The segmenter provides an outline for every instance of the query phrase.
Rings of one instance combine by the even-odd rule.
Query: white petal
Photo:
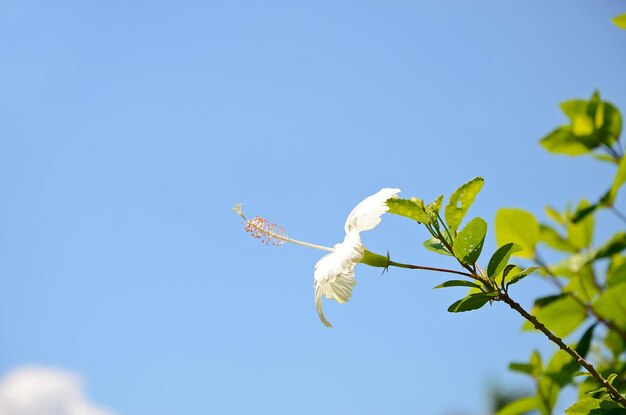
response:
[[[322,257],[317,263],[315,267],[314,277],[315,301],[318,314],[323,323],[328,327],[332,327],[323,314],[322,305],[322,296],[340,303],[345,303],[350,299],[352,290],[356,284],[354,277],[354,269],[357,263],[363,258],[364,252],[364,248],[360,240],[358,233],[354,233],[347,234],[343,243],[336,244],[334,247],[335,251]]]
[[[386,201],[391,198],[397,197],[397,193],[399,193],[401,189],[389,188],[383,188],[377,193],[366,198],[355,207],[348,216],[345,225],[345,232],[348,234],[354,231],[359,232],[372,229],[380,223],[381,219],[381,215],[389,210]]]

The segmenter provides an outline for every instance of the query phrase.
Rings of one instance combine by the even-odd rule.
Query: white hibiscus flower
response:
[[[382,214],[389,210],[386,201],[397,196],[399,189],[385,188],[375,194],[366,198],[355,207],[349,214],[344,227],[346,235],[343,241],[330,248],[288,238],[283,229],[259,217],[249,220],[242,214],[240,204],[233,208],[246,222],[246,229],[253,237],[258,238],[265,244],[282,245],[285,241],[331,252],[317,262],[314,273],[314,296],[317,311],[322,322],[328,327],[332,327],[324,315],[322,308],[322,296],[343,304],[350,299],[352,290],[356,284],[354,277],[354,267],[363,260],[367,252],[361,241],[360,232],[373,229],[380,223]]]

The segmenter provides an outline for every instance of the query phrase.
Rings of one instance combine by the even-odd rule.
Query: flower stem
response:
[[[473,275],[465,272],[448,269],[442,268],[423,266],[407,264],[400,263],[392,261],[389,261],[389,266],[393,266],[401,268],[413,269],[433,271],[439,272],[450,273],[469,277],[474,278]]]
[[[536,329],[540,331],[545,335],[562,350],[569,354],[574,360],[586,369],[592,377],[598,381],[602,386],[606,388],[609,395],[615,401],[626,407],[626,398],[614,387],[596,370],[592,364],[587,361],[573,349],[563,342],[563,340],[550,331],[545,325],[537,320],[537,318],[530,314],[519,304],[509,297],[508,293],[501,293],[499,298],[520,314],[520,315],[533,324]]]

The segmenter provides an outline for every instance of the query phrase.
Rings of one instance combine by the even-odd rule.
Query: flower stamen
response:
[[[241,204],[237,204],[231,209],[246,221],[245,229],[253,238],[260,239],[263,244],[268,245],[279,246],[287,242],[296,244],[329,252],[334,252],[333,248],[323,246],[309,243],[293,239],[288,237],[283,227],[268,221],[260,217],[256,216],[251,220],[247,219],[242,212]]]
[[[288,241],[289,239],[283,227],[257,216],[246,223],[245,229],[252,237],[260,239],[263,244],[277,246],[281,245]]]

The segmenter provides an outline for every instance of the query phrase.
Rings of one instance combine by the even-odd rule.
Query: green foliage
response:
[[[623,328],[626,328],[626,284],[623,283],[610,287],[600,295],[593,305],[593,308],[599,313],[616,324]]]
[[[610,190],[607,197],[605,198],[604,203],[608,205],[612,206],[617,196],[617,194],[622,185],[626,182],[626,157],[621,160]]]
[[[447,311],[456,313],[459,312],[464,312],[479,309],[485,305],[489,301],[493,300],[496,294],[492,293],[484,293],[476,293],[470,294],[464,298],[457,301],[450,305]]]
[[[509,282],[506,284],[507,289],[509,288],[508,287],[518,282],[538,269],[538,267],[530,267],[520,272],[514,273],[512,273],[512,272],[508,274],[508,278],[504,278],[506,279],[504,280]]]
[[[431,237],[423,243],[424,247],[434,252],[444,255],[452,256],[453,254],[449,252],[445,245],[441,241],[440,239],[435,237]],[[449,245],[453,245],[451,241],[448,241]]]
[[[540,142],[546,150],[555,153],[569,155],[579,155],[588,153],[602,146],[612,146],[620,135],[622,123],[621,114],[613,104],[601,100],[598,92],[594,92],[590,100],[575,99],[561,103],[561,108],[569,120],[570,124],[559,127],[545,137]]]
[[[516,363],[514,362],[509,364],[509,368],[510,370],[526,374],[531,376],[532,378],[537,379],[541,376],[543,370],[542,361],[540,354],[535,350],[531,355],[530,361],[527,363]]]
[[[539,235],[539,241],[544,243],[554,249],[559,251],[568,252],[576,252],[577,248],[574,246],[556,230],[548,225],[544,224],[540,224]]]
[[[537,243],[540,239],[540,229],[539,224],[532,214],[521,209],[501,209],[497,212],[495,222],[496,238],[498,245],[503,245],[509,243],[514,243],[521,247],[521,250],[514,252],[515,255],[526,258],[530,258],[534,257],[534,250]]]
[[[621,14],[623,15],[619,15],[612,18],[612,22],[618,27],[622,29],[626,29],[626,14]]]
[[[502,272],[508,263],[511,255],[515,252],[522,250],[522,249],[519,245],[512,243],[508,243],[497,249],[489,261],[487,269],[487,274],[489,278],[493,280],[497,276]]]
[[[619,255],[614,255],[609,266],[607,270],[607,285],[612,286],[616,285],[620,283],[626,282],[626,257]]]
[[[463,264],[468,265],[473,265],[478,259],[481,253],[483,246],[487,230],[487,224],[482,218],[476,217],[469,222],[458,234],[454,240],[453,249],[454,256]]]
[[[389,209],[389,213],[403,216],[421,223],[430,223],[423,201],[416,198],[408,199],[392,198],[386,202]]]
[[[626,414],[626,409],[625,409],[609,399],[604,399],[584,398],[579,401],[564,411],[568,415],[622,415]]]
[[[533,410],[537,409],[537,405],[538,406],[536,397],[532,396],[528,397],[524,397],[510,403],[498,411],[495,415],[521,415]]]
[[[608,241],[606,242],[600,247],[595,251],[594,259],[599,259],[603,258],[610,257],[622,251],[626,248],[626,232],[618,232]]]
[[[448,226],[453,232],[457,230],[470,207],[473,203],[476,196],[482,188],[485,180],[479,176],[466,183],[457,189],[451,196],[448,203],[445,208],[445,219]]]
[[[434,287],[434,289],[450,287],[467,287],[479,289],[481,288],[479,285],[469,281],[463,280],[450,280],[445,282]]]
[[[561,295],[542,298],[538,300],[533,308],[532,313],[538,320],[550,328],[550,330],[560,337],[565,337],[577,328],[586,319],[586,312],[583,306],[566,293]],[[530,322],[526,322],[523,326],[525,330],[533,330],[534,328]]]
[[[427,205],[427,211],[429,211],[430,212],[432,216],[437,216],[439,213],[441,209],[443,201],[444,195],[439,195],[436,200],[431,203]]]
[[[445,255],[453,255],[462,271],[445,271],[468,276],[467,280],[457,279],[444,282],[433,288],[460,287],[470,288],[468,295],[449,306],[448,311],[455,313],[480,309],[488,303],[504,302],[528,320],[522,325],[524,330],[538,330],[559,347],[544,363],[538,352],[533,352],[527,362],[514,362],[509,365],[510,370],[529,376],[534,380],[535,395],[519,398],[499,410],[497,415],[514,415],[534,411],[544,415],[552,415],[558,398],[565,387],[578,387],[579,401],[567,410],[568,415],[597,414],[626,414],[626,401],[619,396],[626,392],[626,246],[625,215],[617,210],[615,205],[620,189],[626,182],[626,163],[619,140],[623,120],[618,109],[595,92],[589,100],[575,99],[561,103],[561,108],[569,123],[557,128],[541,140],[541,145],[550,152],[569,155],[589,155],[604,162],[609,161],[616,169],[600,197],[593,204],[584,199],[573,208],[569,206],[559,210],[549,206],[544,210],[551,223],[540,223],[532,213],[518,208],[499,209],[495,217],[495,235],[498,248],[491,256],[484,271],[478,262],[485,242],[488,223],[478,217],[472,219],[459,231],[460,226],[484,183],[482,178],[473,179],[460,187],[452,194],[441,218],[443,195],[428,205],[418,199],[393,199],[387,202],[391,213],[408,217],[423,224],[432,236],[423,244],[427,249]],[[509,295],[509,286],[520,282],[536,271],[553,287],[553,294],[536,299],[530,315]],[[594,245],[597,216],[611,211],[621,222],[612,235],[599,245]],[[545,263],[542,251],[547,248],[553,251],[546,258],[554,258],[555,263]],[[520,258],[527,263],[520,266],[510,263],[512,257]],[[562,340],[579,337],[576,345],[566,345]],[[626,28],[626,14],[620,20]]]
[[[592,362],[598,371],[623,394],[626,390],[626,277],[626,232],[622,228],[598,247],[593,246],[596,216],[604,208],[613,207],[620,187],[626,182],[626,159],[622,157],[623,149],[616,147],[621,130],[621,115],[613,105],[600,99],[599,94],[595,93],[590,100],[571,100],[562,104],[561,108],[570,121],[569,125],[559,127],[540,142],[550,152],[570,155],[589,154],[598,159],[618,164],[610,189],[602,195],[596,203],[580,202],[573,211],[567,208],[560,212],[552,207],[547,207],[545,213],[556,225],[539,224],[531,214],[517,209],[501,209],[496,216],[496,238],[499,244],[510,242],[520,245],[524,250],[513,254],[532,260],[554,284],[557,294],[537,299],[531,313],[556,336],[564,337],[579,333],[583,324],[591,319],[594,323],[583,334],[575,349],[585,359],[592,345],[607,352]],[[542,415],[551,415],[562,388],[572,385],[578,386],[580,400],[565,412],[570,415],[595,414],[625,414],[626,409],[615,402],[605,386],[585,370],[583,381],[578,380],[580,364],[562,350],[557,350],[543,369],[535,351],[529,363],[511,363],[510,369],[533,377],[536,381],[536,396],[528,398],[528,406],[535,398],[536,408]],[[565,256],[555,264],[549,266],[540,260],[542,244]],[[506,288],[521,270],[513,266],[502,283]],[[491,270],[499,263],[499,257],[494,255]],[[534,330],[534,324],[526,322],[523,329]],[[606,269],[606,276],[597,273],[600,268]],[[594,330],[601,325],[603,330]]]
[[[557,385],[562,388],[569,384],[573,379],[580,368],[580,364],[567,355],[561,355],[549,364],[544,375],[548,377]],[[585,358],[590,348],[592,338],[596,325],[593,325],[586,330],[575,348],[576,352],[583,357]]]
[[[568,238],[568,242],[577,249],[582,249],[590,246],[592,241],[595,221],[593,215],[588,215],[575,222],[571,220],[566,224]],[[577,211],[584,210],[590,206],[586,200],[582,200],[578,206]]]

